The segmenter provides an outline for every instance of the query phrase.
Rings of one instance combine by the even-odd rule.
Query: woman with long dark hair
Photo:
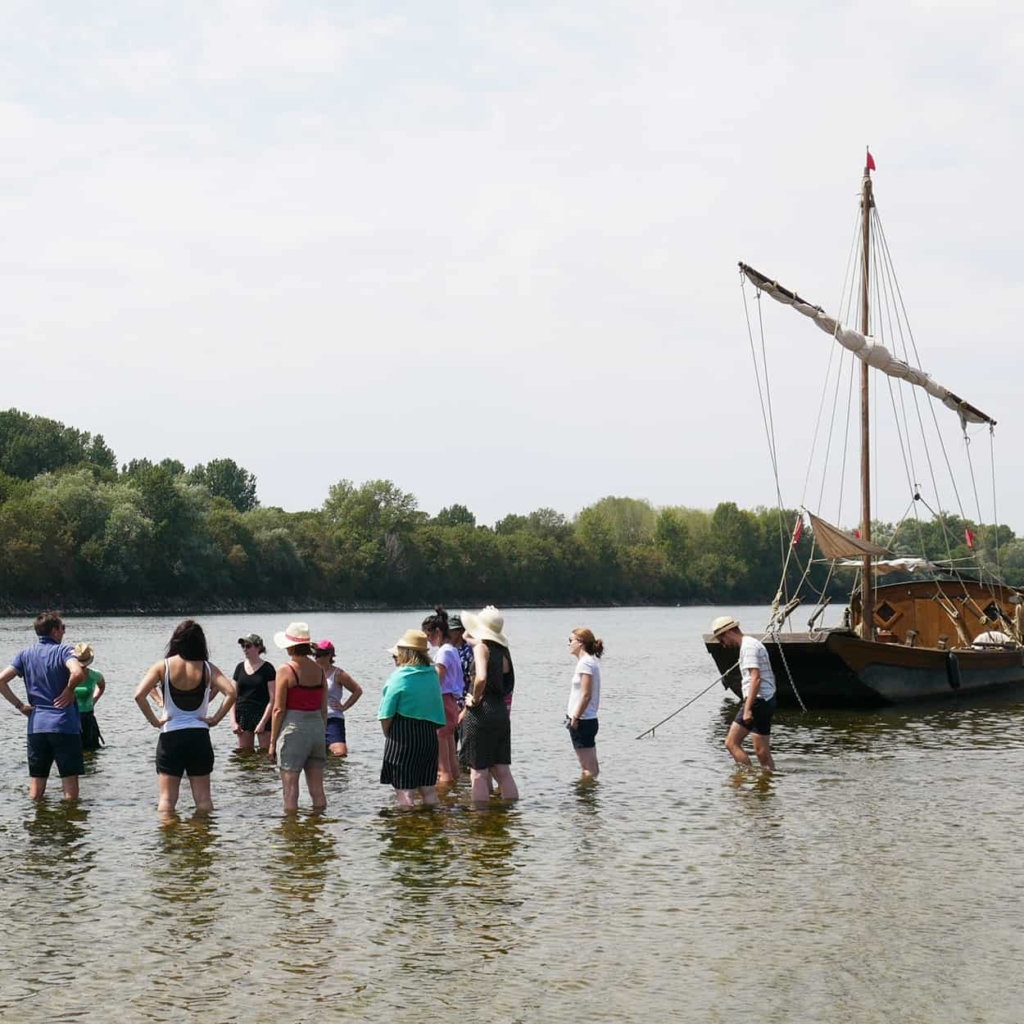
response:
[[[214,754],[209,734],[210,727],[216,726],[231,709],[236,697],[234,685],[216,666],[210,663],[206,638],[201,626],[188,618],[177,626],[167,646],[165,658],[150,667],[135,691],[135,700],[147,720],[160,731],[156,753],[156,763],[160,792],[158,808],[161,812],[172,813],[177,805],[182,777],[187,774],[197,812],[208,812],[213,809],[210,778],[214,764]],[[159,688],[163,715],[158,718],[148,699],[149,694]],[[214,695],[219,693],[223,698],[216,713],[210,714],[209,704]]]
[[[436,606],[434,613],[423,620],[422,628],[433,651],[433,663],[438,675],[445,714],[445,725],[438,730],[438,784],[451,784],[459,777],[459,765],[455,737],[460,712],[459,703],[464,694],[463,670],[458,651],[451,642],[448,613],[440,606]]]

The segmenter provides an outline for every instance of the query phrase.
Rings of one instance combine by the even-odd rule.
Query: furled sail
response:
[[[960,416],[962,422],[995,424],[994,420],[934,380],[925,372],[893,356],[884,345],[828,316],[822,308],[809,302],[741,262],[739,266],[743,274],[760,290],[782,304],[791,306],[803,315],[809,318],[865,363],[892,377],[904,380],[922,388]]]
[[[881,556],[888,554],[886,549],[848,533],[830,524],[811,513],[808,513],[817,546],[827,559],[842,559],[862,557],[866,555]]]

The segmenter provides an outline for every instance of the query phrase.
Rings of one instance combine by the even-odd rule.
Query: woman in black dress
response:
[[[244,653],[244,659],[236,666],[233,677],[237,693],[237,701],[232,711],[232,724],[239,750],[252,751],[257,737],[261,751],[269,748],[271,735],[271,719],[274,703],[275,666],[262,658],[266,650],[261,637],[253,632],[237,640]]]
[[[501,798],[509,800],[519,799],[519,792],[511,771],[511,746],[510,721],[506,697],[512,694],[515,678],[507,640],[503,633],[503,617],[496,607],[488,606],[477,615],[463,611],[461,617],[466,633],[474,647],[474,676],[472,686],[466,698],[462,721],[462,760],[471,770],[472,799],[477,803],[489,800],[491,775],[498,782]]]

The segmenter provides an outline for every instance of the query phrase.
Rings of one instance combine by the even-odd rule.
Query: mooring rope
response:
[[[656,724],[643,732],[636,737],[637,740],[641,739],[648,735],[653,736],[656,729],[664,724],[709,691],[717,684],[721,683],[731,672],[739,666],[739,660],[731,666],[703,690]]]

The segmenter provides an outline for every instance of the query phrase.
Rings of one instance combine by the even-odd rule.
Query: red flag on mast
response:
[[[966,546],[974,551],[975,545],[976,534],[967,527],[966,526],[964,531],[965,537]]]
[[[792,544],[791,546],[795,548],[801,539],[803,530],[803,522],[802,515],[798,515],[795,525],[792,537]]]
[[[876,165],[874,159],[869,150],[868,149],[866,159],[866,166],[868,170],[872,171],[876,170]]]

